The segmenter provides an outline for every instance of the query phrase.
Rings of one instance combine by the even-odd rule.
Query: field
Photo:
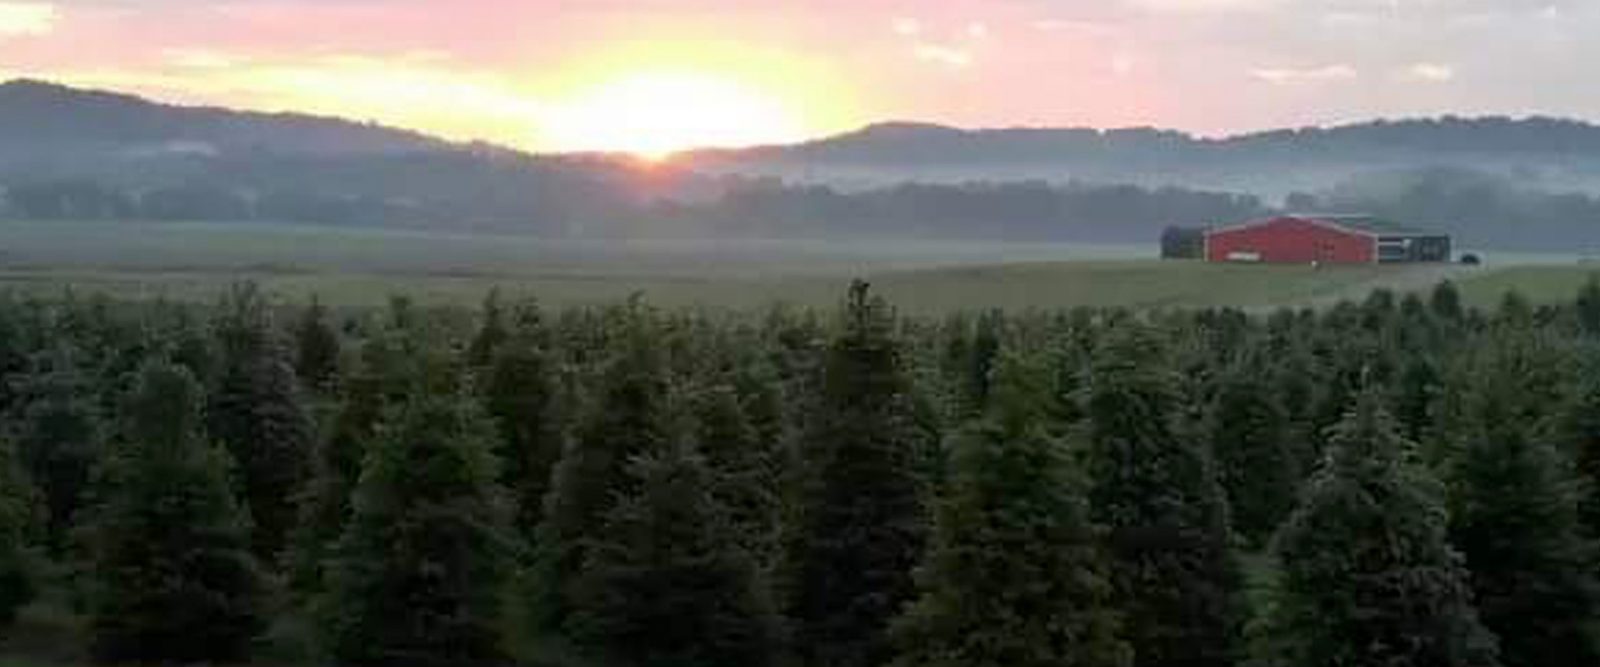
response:
[[[1384,267],[1222,266],[1148,259],[1154,248],[1040,243],[737,241],[657,240],[542,240],[529,237],[365,229],[208,223],[72,223],[0,222],[0,288],[25,293],[73,291],[139,298],[209,299],[232,281],[255,280],[289,301],[315,296],[335,305],[370,305],[402,292],[426,303],[474,303],[495,286],[513,296],[531,295],[553,305],[614,301],[640,291],[660,305],[749,308],[776,302],[810,305],[832,305],[852,277],[867,277],[906,312],[925,313],[992,307],[1015,309],[1094,305],[1157,307],[1323,305],[1344,298],[1358,298],[1373,288],[1424,289],[1447,277],[1461,283],[1469,301],[1487,305],[1513,287],[1537,301],[1569,297],[1592,270],[1573,261],[1553,264],[1549,258],[1514,258],[1488,268],[1449,266]]]

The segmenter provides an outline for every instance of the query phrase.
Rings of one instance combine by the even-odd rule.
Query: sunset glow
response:
[[[797,141],[887,120],[918,120],[968,126],[1163,126],[1209,134],[1400,115],[1505,113],[1600,117],[1600,94],[1568,64],[1600,58],[1600,43],[1587,37],[1600,22],[1600,3],[1557,0],[1538,2],[1288,2],[1277,0],[1101,0],[894,2],[883,0],[681,0],[562,2],[551,0],[460,0],[443,14],[435,1],[335,2],[304,0],[144,0],[134,3],[75,0],[0,0],[0,79],[23,76],[125,91],[173,102],[329,114],[405,127],[457,140],[484,140],[535,151],[622,151],[658,157],[687,148]]]

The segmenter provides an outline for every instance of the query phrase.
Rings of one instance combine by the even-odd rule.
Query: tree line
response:
[[[785,183],[777,180],[732,178],[712,183],[680,184],[661,194],[648,191],[649,183],[588,181],[572,176],[521,174],[526,184],[478,187],[457,194],[428,196],[432,185],[397,193],[382,187],[329,190],[327,181],[258,189],[203,182],[134,188],[81,179],[17,182],[6,188],[0,213],[32,220],[250,221],[338,224],[484,227],[559,235],[739,236],[781,238],[856,237],[996,238],[1022,240],[1148,240],[1165,224],[1188,221],[1231,221],[1261,216],[1268,209],[1255,197],[1172,188],[1076,184],[1054,185],[1042,182],[909,185],[863,191]]]
[[[1469,309],[1449,282],[1421,295],[1382,291],[1322,310],[1133,312],[1114,308],[905,318],[858,281],[833,313],[781,307],[746,313],[660,310],[643,301],[556,310],[490,295],[480,309],[424,308],[398,297],[384,310],[281,305],[246,284],[209,306],[83,298],[0,298],[0,622],[41,605],[63,605],[78,618],[90,658],[109,664],[226,663],[261,658],[339,665],[960,666],[1253,667],[1580,665],[1600,661],[1600,494],[1600,282],[1592,281],[1570,302],[1536,307],[1514,293],[1492,310]]]

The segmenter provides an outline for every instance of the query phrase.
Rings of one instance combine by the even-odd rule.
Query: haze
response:
[[[325,113],[416,129],[455,139],[482,139],[536,151],[617,150],[656,156],[693,146],[731,146],[803,140],[886,119],[912,119],[968,126],[1159,126],[1216,134],[1264,128],[1431,114],[1542,114],[1593,119],[1600,115],[1600,92],[1581,63],[1600,60],[1600,3],[1577,0],[961,0],[935,3],[827,0],[782,3],[763,0],[430,1],[414,0],[0,0],[0,79],[23,76],[136,92],[178,102]]]

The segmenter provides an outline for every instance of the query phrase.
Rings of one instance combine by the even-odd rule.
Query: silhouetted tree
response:
[[[236,286],[223,305],[216,333],[219,346],[219,374],[206,411],[208,433],[228,448],[238,464],[240,491],[254,520],[253,546],[258,557],[269,563],[278,557],[297,521],[297,499],[311,471],[314,437],[311,419],[300,401],[291,358],[276,333],[267,304],[254,285]]]
[[[328,320],[327,308],[318,300],[314,298],[309,306],[302,311],[300,319],[295,329],[295,373],[305,386],[319,392],[330,392],[338,377],[341,346],[339,335]]]
[[[576,585],[575,612],[569,626],[578,644],[608,665],[647,667],[759,667],[775,664],[780,652],[777,618],[759,579],[754,560],[743,547],[712,493],[713,481],[701,458],[682,447],[669,447],[664,451],[643,455],[629,465],[632,493],[607,512],[596,538],[590,543],[583,573]]]
[[[186,370],[167,363],[153,361],[144,368],[121,413],[123,430],[106,463],[102,505],[96,508],[92,528],[92,589],[89,626],[92,652],[101,661],[137,663],[235,662],[248,658],[253,640],[263,626],[262,584],[249,547],[249,527],[229,485],[230,460],[225,449],[207,444],[201,432],[201,387]]]
[[[948,483],[939,504],[929,551],[917,573],[919,596],[893,627],[901,655],[894,664],[909,667],[943,665],[1040,667],[1047,666],[1118,667],[1131,663],[1132,649],[1119,639],[1120,619],[1113,602],[1108,557],[1102,546],[1100,531],[1091,523],[1087,480],[1068,445],[1048,434],[1040,419],[1052,380],[1044,369],[1011,359],[999,371],[990,415],[965,427],[956,437]]]
[[[1125,636],[1136,652],[1134,665],[1156,667],[1171,665],[1230,665],[1235,656],[1238,624],[1237,595],[1241,580],[1230,548],[1227,506],[1204,440],[1186,432],[1179,420],[1175,382],[1163,364],[1164,350],[1152,333],[1139,324],[1125,324],[1112,331],[1095,357],[1083,395],[1086,418],[1083,431],[1092,461],[1094,485],[1091,496],[1097,521],[1108,528],[1116,595],[1126,612]]]
[[[820,401],[805,446],[807,472],[799,492],[783,580],[785,600],[795,630],[794,645],[806,664],[848,667],[879,665],[893,654],[886,632],[888,624],[915,592],[911,572],[920,553],[925,526],[917,468],[920,462],[911,427],[909,390],[902,366],[901,349],[893,334],[894,315],[882,299],[871,296],[866,283],[853,284],[843,311],[843,328],[828,350]]]
[[[1462,557],[1449,545],[1441,485],[1416,459],[1415,445],[1399,437],[1392,419],[1381,407],[1379,394],[1368,389],[1334,431],[1328,461],[1312,481],[1299,506],[1274,539],[1273,554],[1280,572],[1265,613],[1268,640],[1263,646],[1263,664],[1286,667],[1337,667],[1349,665],[1402,665],[1456,667],[1492,667],[1498,664],[1495,637],[1479,623]]]
[[[410,665],[436,667],[504,664],[506,654],[502,636],[505,620],[504,594],[509,575],[510,537],[491,429],[472,399],[448,394],[423,393],[387,412],[365,454],[360,481],[354,493],[350,520],[329,562],[329,599],[320,608],[325,647],[340,665]]]
[[[31,572],[29,552],[37,516],[35,493],[24,474],[13,447],[8,440],[0,437],[0,632],[8,629],[18,609],[32,599],[35,591]]]

